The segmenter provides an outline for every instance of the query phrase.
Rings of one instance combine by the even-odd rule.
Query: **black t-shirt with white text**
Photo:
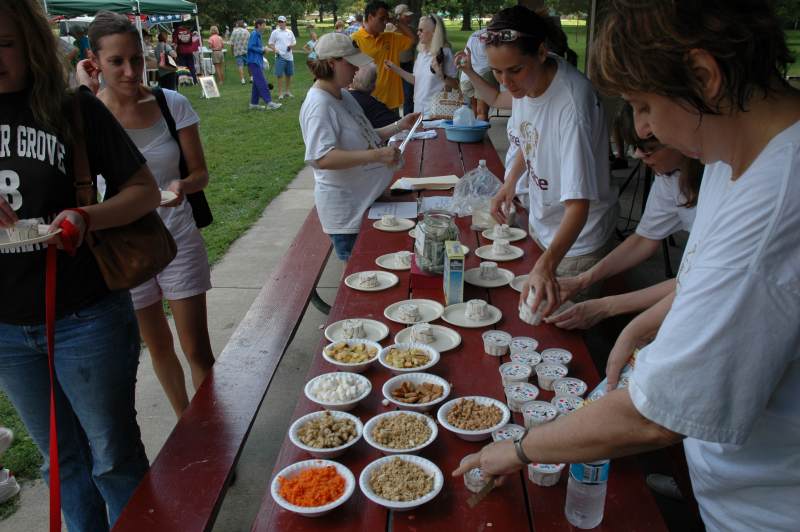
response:
[[[62,138],[40,126],[34,118],[27,91],[0,95],[0,196],[12,207],[19,219],[38,219],[40,223],[50,223],[63,209],[76,206],[73,170],[72,146]],[[86,89],[81,89],[79,97],[88,157],[93,177],[102,173],[107,183],[106,198],[112,195],[145,164],[145,159],[107,108]],[[0,249],[0,292],[4,296],[0,309],[0,322],[27,325],[44,323],[45,295],[45,246],[35,245],[8,251]],[[58,252],[56,312],[58,318],[64,317],[98,301],[109,293],[92,254],[86,245],[82,245],[73,258],[63,252]],[[72,118],[72,96],[65,96],[63,113]]]

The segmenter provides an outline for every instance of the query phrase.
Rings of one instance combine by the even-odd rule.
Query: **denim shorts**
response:
[[[246,67],[247,65],[247,56],[245,55],[241,55],[239,56],[235,56],[235,59],[238,66],[242,67]]]
[[[274,73],[276,77],[289,76],[294,76],[294,61],[290,61],[278,56],[276,60]]]
[[[345,261],[349,260],[353,248],[359,234],[355,233],[353,234],[330,234],[329,236],[333,244],[337,256],[340,260]]]

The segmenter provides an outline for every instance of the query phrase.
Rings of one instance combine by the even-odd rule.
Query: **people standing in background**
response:
[[[346,33],[345,30],[345,23],[343,19],[339,19],[335,22],[334,27],[334,33]]]
[[[196,84],[197,80],[194,57],[194,45],[192,41],[192,33],[186,26],[180,25],[173,34],[173,44],[175,45],[178,57],[178,64],[189,69],[192,79]]]
[[[410,114],[414,109],[414,86],[403,77],[402,85],[404,98],[403,105],[403,114]],[[409,73],[413,73],[414,65],[414,48],[413,44],[399,54],[399,65],[402,70]],[[399,20],[401,20],[410,27],[414,13],[409,10],[407,4],[399,4],[394,8],[395,17]]]
[[[210,31],[211,35],[208,42],[212,55],[212,62],[214,66],[215,74],[218,84],[221,85],[224,83],[224,42],[222,38],[219,34],[219,30],[217,26],[211,26]]]
[[[246,28],[243,20],[238,20],[230,37],[231,50],[232,54],[235,59],[240,75],[241,85],[246,84],[245,73],[245,68],[247,68],[247,50],[250,33]]]
[[[253,84],[249,109],[254,110],[274,110],[280,108],[281,104],[272,101],[270,90],[263,71],[264,63],[264,48],[261,34],[265,31],[266,23],[265,19],[256,19],[255,28],[250,34],[247,47],[247,62]],[[263,99],[266,105],[259,105],[259,99]]]
[[[360,12],[354,16],[348,17],[348,22],[349,26],[345,30],[345,34],[349,36],[358,31],[363,25],[363,16]]]
[[[310,69],[311,61],[315,61],[317,56],[315,49],[317,42],[317,36],[316,32],[312,30],[310,33],[310,39],[304,46],[304,50],[308,53],[307,60],[307,64]]]
[[[177,57],[177,53],[168,41],[169,35],[163,30],[158,33],[158,41],[155,52],[159,63],[158,72],[158,78],[159,86],[165,89],[176,90],[177,84],[177,79],[176,68],[170,64],[170,58],[174,61]]]
[[[361,51],[372,58],[378,68],[376,87],[373,95],[390,109],[397,109],[402,107],[404,98],[401,78],[395,73],[383,66],[386,59],[399,65],[400,59],[400,53],[414,44],[415,36],[409,26],[402,21],[397,21],[397,26],[400,32],[384,32],[389,21],[389,7],[384,1],[373,1],[366,5],[364,14],[365,20],[365,25],[351,36]]]
[[[278,98],[293,97],[291,90],[291,80],[294,73],[293,48],[296,44],[296,39],[292,31],[286,27],[286,17],[282,15],[278,17],[278,28],[272,31],[268,41],[270,47],[276,55],[275,66],[274,72],[277,79]]]
[[[192,53],[196,72],[200,72],[204,75],[207,74],[204,70],[202,63],[201,50],[202,40],[199,31],[195,30],[192,33]]]
[[[399,116],[397,112],[389,109],[381,102],[370,94],[374,91],[377,76],[376,67],[373,62],[369,64],[359,68],[350,86],[349,91],[358,103],[374,128],[380,128],[391,124],[398,120]]]
[[[499,85],[489,65],[488,59],[486,55],[485,44],[480,37],[486,32],[485,28],[472,33],[468,39],[465,47],[470,53],[470,57],[473,70],[480,76],[482,80],[488,83],[495,89],[499,89]],[[465,99],[470,99],[474,111],[477,119],[482,120],[488,120],[489,105],[481,99],[479,94],[476,93],[474,86],[468,75],[464,71],[460,75],[460,89]]]
[[[88,36],[86,34],[85,30],[79,28],[74,32],[75,38],[75,45],[78,49],[79,53],[78,53],[77,61],[83,60],[89,58],[90,45]]]

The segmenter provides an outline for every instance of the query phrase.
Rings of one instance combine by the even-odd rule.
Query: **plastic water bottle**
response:
[[[454,112],[453,125],[463,127],[470,127],[474,126],[475,122],[475,116],[471,108],[469,101],[465,101],[462,107],[461,107]]]
[[[574,526],[581,529],[591,529],[599,525],[603,518],[607,487],[607,483],[610,464],[609,460],[570,465],[565,508],[565,514],[568,521]]]

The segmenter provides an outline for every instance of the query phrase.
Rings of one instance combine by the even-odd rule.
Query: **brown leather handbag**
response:
[[[173,238],[157,213],[153,211],[127,225],[89,232],[85,238],[85,243],[90,247],[106,284],[110,290],[126,290],[137,286],[150,279],[163,270],[176,256],[177,248]],[[98,195],[95,183],[91,174],[83,131],[79,100],[79,91],[76,91],[73,102],[74,120],[73,150],[73,165],[77,205],[81,207],[96,204]]]

